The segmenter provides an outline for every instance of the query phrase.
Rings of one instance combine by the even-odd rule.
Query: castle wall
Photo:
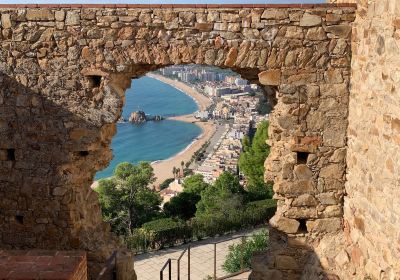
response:
[[[247,79],[276,90],[277,104],[271,118],[270,135],[271,155],[266,164],[266,178],[274,181],[278,210],[271,223],[284,236],[290,237],[288,250],[265,262],[261,260],[254,272],[255,279],[263,279],[270,269],[285,279],[299,279],[305,263],[302,247],[308,246],[306,253],[312,250],[323,236],[337,237],[342,230],[345,158],[350,72],[351,23],[354,19],[354,7],[350,5],[284,5],[280,6],[256,5],[202,5],[172,6],[150,5],[73,6],[43,5],[30,8],[0,6],[1,29],[0,72],[0,246],[9,249],[39,248],[54,249],[82,249],[87,251],[91,275],[119,244],[102,221],[97,196],[90,188],[95,172],[106,166],[112,157],[110,145],[124,101],[124,90],[130,85],[131,79],[139,77],[147,72],[173,64],[203,64],[233,69]],[[337,255],[324,252],[317,257],[328,255],[328,262]]]
[[[351,261],[350,265],[355,275],[353,279],[365,279],[364,277],[371,279],[399,279],[400,273],[400,130],[400,0],[374,0],[372,1],[357,1],[358,7],[357,16],[353,26],[351,88],[349,106],[349,115],[346,186],[346,194],[344,202],[345,238],[347,244],[347,253]]]

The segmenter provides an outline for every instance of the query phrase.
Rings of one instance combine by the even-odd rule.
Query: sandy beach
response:
[[[204,111],[212,102],[209,98],[199,93],[191,87],[181,82],[164,77],[164,76],[152,73],[148,73],[147,76],[158,80],[172,86],[186,94],[194,99],[194,100],[197,104],[199,108],[199,111]]]
[[[193,123],[202,128],[202,134],[185,149],[171,158],[153,163],[154,172],[157,179],[155,183],[155,187],[162,183],[166,179],[173,178],[172,171],[173,167],[181,168],[181,162],[184,161],[185,163],[190,160],[195,151],[200,149],[202,145],[210,139],[215,132],[216,128],[213,122],[202,122],[194,118],[192,114],[182,116],[172,117],[167,119]],[[180,90],[194,99],[198,105],[200,111],[206,109],[212,102],[210,99],[194,90],[189,86],[181,82],[167,78],[163,76],[151,73],[146,75],[148,76],[170,85]]]

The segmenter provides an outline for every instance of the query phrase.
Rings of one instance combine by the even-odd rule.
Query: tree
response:
[[[187,220],[195,216],[196,208],[196,204],[200,199],[200,195],[195,193],[187,192],[183,192],[172,198],[169,202],[165,203],[163,208],[166,215],[172,217],[177,217],[182,219]]]
[[[243,151],[245,151],[245,152],[251,149],[251,142],[249,136],[247,136],[247,135],[243,137],[242,142],[243,147]]]
[[[264,182],[264,171],[265,173],[264,163],[270,151],[270,147],[265,143],[268,138],[268,121],[263,121],[258,125],[257,130],[251,142],[251,146],[249,143],[249,139],[245,138],[243,140],[243,145],[244,151],[241,155],[239,161],[239,170],[244,173],[247,181],[247,188],[253,201],[255,199],[260,199],[271,198],[273,194],[272,191],[272,186],[268,185]]]
[[[110,222],[113,230],[120,234],[128,235],[132,233],[133,228],[141,225],[142,223],[152,219],[159,211],[159,205],[161,201],[159,194],[147,188],[147,186],[155,181],[153,170],[149,162],[140,162],[137,166],[129,163],[122,163],[118,165],[114,171],[114,176],[110,179],[100,180],[99,186],[96,190],[99,195],[99,199],[105,220]]]
[[[172,172],[175,180],[176,176],[176,167],[174,166],[172,170]]]
[[[181,161],[181,168],[182,174],[181,174],[183,178],[184,174],[184,161]]]
[[[239,194],[243,193],[243,189],[237,177],[238,176],[236,176],[229,172],[223,172],[217,179],[214,184],[215,188],[219,190],[228,189],[231,193],[235,194]]]
[[[243,207],[242,196],[243,191],[236,176],[228,172],[223,172],[212,186],[204,189],[201,193],[201,200],[197,204],[196,218],[222,218],[232,220]]]
[[[190,176],[185,179],[182,185],[183,185],[184,192],[188,192],[192,193],[199,194],[205,189],[210,186],[210,185],[205,182],[204,183],[204,179],[203,175],[199,174],[195,174],[195,175]]]

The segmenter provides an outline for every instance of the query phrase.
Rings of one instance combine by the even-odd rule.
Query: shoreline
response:
[[[198,111],[204,111],[212,102],[209,98],[201,94],[189,86],[182,82],[168,78],[165,77],[161,75],[152,73],[147,73],[146,76],[153,78],[159,81],[169,85],[180,91],[193,99],[194,101],[198,106]],[[176,117],[180,117],[182,116],[178,116]]]
[[[151,163],[154,170],[155,177],[157,178],[154,184],[157,187],[165,180],[169,178],[173,178],[172,171],[173,167],[181,168],[181,162],[184,161],[185,163],[189,161],[194,153],[202,147],[202,145],[208,141],[216,131],[216,127],[214,123],[210,122],[202,122],[194,118],[193,114],[187,114],[189,115],[184,115],[166,118],[169,120],[181,121],[195,124],[202,129],[202,133],[196,138],[183,150],[167,159],[155,161]],[[158,74],[148,73],[147,76],[158,80],[171,86],[172,86],[190,97],[197,103],[199,112],[205,110],[212,102],[210,99],[196,91],[189,86],[181,82],[167,78]]]
[[[190,114],[165,118],[168,120],[172,120],[192,123],[200,127],[202,130],[201,134],[194,139],[190,144],[176,154],[166,159],[151,162],[151,166],[153,167],[156,180],[153,185],[157,190],[159,185],[167,179],[174,177],[172,171],[173,167],[181,168],[181,162],[184,161],[185,163],[189,161],[195,152],[201,148],[203,144],[207,142],[214,134],[216,130],[216,125],[212,122],[202,122],[194,117],[192,113]],[[158,74],[148,73],[147,76],[169,85],[180,91],[193,99],[197,106],[199,111],[205,110],[212,102],[212,100],[201,94],[189,86],[181,82],[167,78]],[[98,187],[98,181],[94,181],[92,185],[92,189]]]

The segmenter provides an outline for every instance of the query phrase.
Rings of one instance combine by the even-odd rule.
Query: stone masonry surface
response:
[[[106,224],[102,222],[97,196],[90,188],[95,172],[106,166],[112,157],[110,145],[124,101],[124,93],[132,78],[137,78],[149,71],[170,65],[195,63],[233,69],[249,81],[260,83],[276,105],[271,117],[270,134],[271,155],[266,163],[266,179],[274,181],[278,210],[271,223],[277,230],[278,240],[284,240],[286,248],[272,258],[261,255],[251,277],[255,279],[263,279],[274,273],[284,279],[299,279],[307,263],[315,262],[310,253],[324,236],[334,241],[343,228],[343,204],[346,163],[346,133],[347,129],[351,54],[351,24],[355,17],[353,5],[326,5],[265,5],[141,6],[84,6],[80,5],[0,6],[0,198],[0,247],[8,249],[41,248],[87,250],[90,276],[94,276],[106,259],[120,245]],[[340,254],[332,251],[327,259],[340,258]],[[329,269],[339,270],[333,262]],[[306,273],[323,273],[310,270]]]
[[[26,280],[45,279],[74,280],[87,280],[87,266],[86,253],[77,251],[61,251],[39,250],[34,250],[26,251],[21,250],[17,251],[0,251],[0,279],[22,279]]]
[[[344,203],[344,235],[345,245],[339,260],[343,265],[343,272],[350,272],[342,279],[400,279],[400,148],[400,0],[379,0],[365,1],[356,1],[358,5],[356,20],[353,25],[351,87],[349,105],[346,192]]]

